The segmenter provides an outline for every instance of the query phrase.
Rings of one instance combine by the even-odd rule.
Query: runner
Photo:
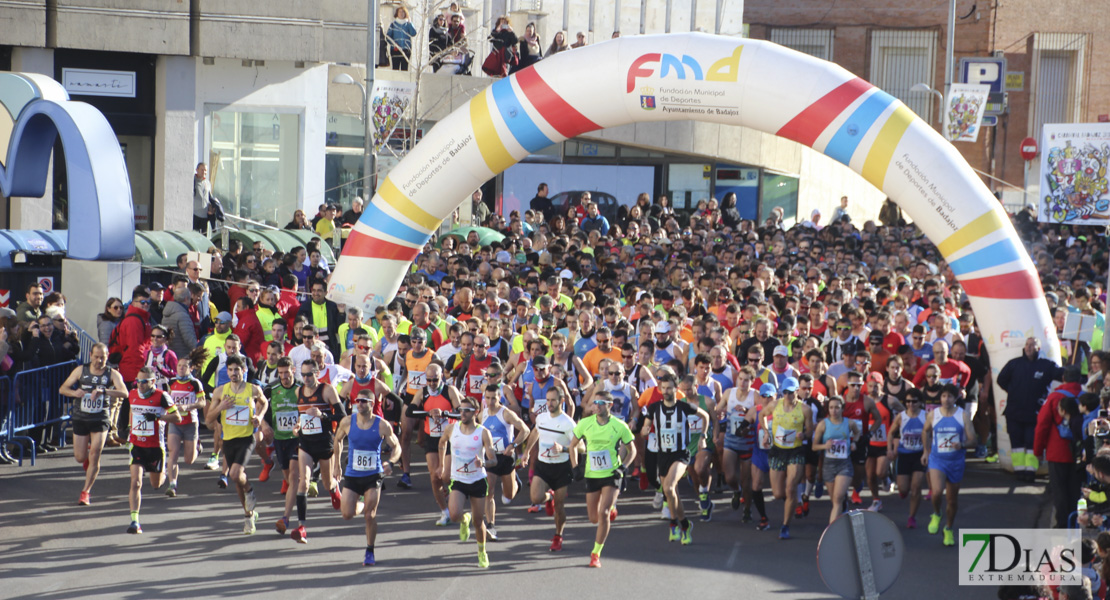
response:
[[[723,388],[719,382],[711,377],[711,357],[706,354],[698,354],[695,358],[695,375],[686,377],[679,385],[680,389],[686,396],[686,400],[707,413],[711,418],[705,427],[696,417],[690,417],[690,426],[691,436],[689,449],[691,457],[694,461],[694,468],[690,470],[691,482],[698,489],[698,498],[701,521],[708,522],[712,519],[713,504],[709,497],[709,492],[712,485],[714,470],[712,464],[718,453],[713,438],[713,426],[716,421],[715,407],[724,394]],[[704,437],[699,433],[704,429],[708,432]],[[701,444],[703,438],[705,443]]]
[[[922,436],[924,452],[921,460],[923,465],[927,465],[933,511],[928,527],[929,534],[936,534],[940,526],[942,494],[948,493],[944,520],[943,543],[946,547],[955,545],[953,526],[958,506],[959,487],[964,475],[966,455],[965,448],[975,447],[975,433],[967,413],[955,404],[961,393],[955,384],[945,384],[942,390],[940,407],[927,416]]]
[[[878,430],[881,420],[880,412],[875,406],[874,400],[862,392],[863,382],[863,374],[857,371],[850,371],[845,374],[844,398],[845,400],[844,417],[855,422],[860,428],[861,436],[856,445],[856,449],[852,451],[851,457],[854,466],[853,473],[853,488],[851,492],[851,504],[861,506],[863,502],[858,492],[862,487],[866,471],[866,465],[871,436]]]
[[[489,492],[486,469],[496,464],[497,460],[491,434],[476,421],[478,405],[473,399],[463,397],[459,406],[460,421],[447,424],[439,444],[440,479],[449,481],[449,513],[451,521],[460,523],[460,540],[465,542],[470,539],[472,522],[477,523],[478,564],[480,568],[489,568],[489,561],[486,549],[486,530],[484,521],[485,499]],[[468,498],[471,511],[464,513],[464,503]],[[446,460],[449,446],[451,450],[450,460]]]
[[[781,397],[771,402],[763,411],[764,428],[773,432],[773,446],[770,450],[768,458],[772,488],[775,499],[784,501],[783,523],[778,537],[783,540],[790,539],[789,525],[797,498],[798,483],[804,471],[805,454],[802,441],[813,435],[813,418],[809,407],[803,402],[798,402],[796,398],[798,383],[797,378],[787,377],[781,384]]]
[[[461,393],[452,385],[443,382],[443,368],[437,364],[430,364],[425,372],[426,384],[416,395],[410,406],[413,415],[422,417],[424,424],[424,444],[425,456],[431,480],[432,493],[441,515],[434,525],[439,526],[447,526],[451,521],[448,504],[448,492],[446,486],[449,480],[439,476],[442,471],[440,461],[440,446],[447,426],[451,420],[448,415],[460,406]]]
[[[374,544],[377,532],[377,522],[376,515],[380,498],[380,490],[383,476],[388,476],[392,471],[393,463],[400,459],[400,445],[389,423],[374,413],[375,393],[368,389],[362,389],[354,399],[355,415],[342,418],[336,433],[337,444],[348,439],[348,460],[345,472],[341,506],[342,517],[346,520],[352,519],[360,510],[364,513],[367,544],[363,562],[364,566],[375,566]],[[381,461],[382,446],[391,448],[389,461]]]
[[[844,419],[844,400],[839,396],[831,396],[827,402],[828,416],[818,424],[813,439],[813,450],[824,451],[822,471],[823,479],[828,487],[832,506],[829,519],[830,525],[842,512],[848,490],[851,485],[853,474],[853,466],[850,456],[861,433],[857,422]]]
[[[429,366],[435,360],[435,355],[427,346],[427,337],[422,331],[416,330],[410,341],[412,346],[411,350],[404,354],[403,363],[405,367],[405,393],[403,397],[407,405],[402,420],[402,433],[400,442],[402,450],[402,475],[396,486],[402,489],[410,489],[412,485],[410,473],[410,463],[412,434],[420,424],[420,420],[412,412],[411,402],[426,386],[425,374]],[[427,311],[427,304],[423,307]]]
[[[562,389],[552,388],[547,391],[547,411],[536,416],[536,425],[529,434],[523,455],[528,456],[532,448],[537,447],[536,477],[531,478],[530,491],[533,506],[542,504],[548,516],[555,516],[555,532],[550,549],[553,553],[562,549],[564,528],[566,521],[565,503],[568,487],[573,480],[578,461],[577,448],[572,448],[570,442],[574,432],[575,423],[571,417],[562,410],[564,399]]]
[[[529,428],[519,416],[500,404],[501,388],[500,384],[487,384],[483,393],[483,407],[477,419],[491,435],[497,456],[497,464],[487,469],[489,494],[486,503],[487,535],[494,541],[498,540],[495,523],[496,505],[494,493],[495,485],[499,480],[501,484],[503,504],[510,505],[520,487],[520,481],[515,471],[516,459],[515,450],[522,447],[530,432]],[[546,413],[547,405],[543,403],[544,410],[536,415]],[[565,388],[557,388],[564,394]],[[516,436],[511,435],[515,428]]]
[[[169,394],[180,416],[180,423],[167,423],[168,465],[168,485],[165,493],[169,497],[176,497],[179,468],[177,462],[184,448],[184,462],[189,465],[194,463],[199,453],[199,419],[197,409],[204,410],[207,405],[202,383],[192,375],[191,366],[204,363],[206,352],[203,347],[198,346],[188,355],[178,358],[176,365],[176,376],[169,384]]]
[[[909,496],[909,516],[907,522],[907,529],[916,529],[916,513],[921,501],[921,491],[926,473],[926,467],[922,460],[923,449],[922,436],[927,415],[922,409],[923,399],[921,391],[910,387],[904,393],[905,410],[896,417],[892,426],[890,446],[897,452],[896,469],[897,483],[900,496],[904,499]]]
[[[677,482],[682,478],[691,459],[689,445],[691,436],[690,417],[697,417],[702,427],[698,450],[704,449],[710,415],[706,411],[688,402],[678,402],[676,382],[671,376],[659,378],[657,387],[662,395],[662,401],[650,405],[640,434],[646,436],[653,428],[659,435],[658,473],[671,515],[669,541],[681,541],[681,545],[689,545],[692,541],[692,524],[685,516],[684,509],[677,493]]]
[[[754,443],[754,433],[746,416],[755,405],[755,392],[749,388],[755,377],[755,370],[748,365],[737,371],[736,386],[728,391],[716,407],[716,414],[721,416],[721,426],[722,432],[719,436],[723,447],[722,463],[726,484],[733,490],[732,509],[737,511],[742,504],[744,508],[741,523],[751,522],[752,476],[753,472],[751,466]]]
[[[295,379],[292,360],[287,355],[276,360],[276,381],[264,390],[270,404],[261,426],[264,443],[273,445],[274,449],[272,456],[274,463],[282,470],[283,478],[280,493],[284,495],[285,499],[283,516],[276,522],[276,531],[283,536],[289,528],[289,520],[296,502],[300,472],[298,467],[299,459],[299,441],[294,433],[299,416],[299,407],[298,396],[300,388]]]
[[[118,431],[124,431],[130,426],[129,440],[131,447],[129,499],[130,521],[127,533],[136,534],[142,533],[139,516],[144,471],[149,474],[152,487],[156,490],[162,486],[165,457],[164,434],[159,422],[180,423],[180,416],[170,397],[156,388],[156,372],[151,366],[144,366],[139,369],[136,380],[136,388],[130,391],[119,414]]]
[[[301,364],[300,371],[303,384],[297,393],[298,411],[298,420],[293,432],[299,439],[298,461],[299,473],[296,501],[298,525],[290,534],[293,540],[302,544],[307,543],[306,518],[309,486],[315,466],[319,464],[321,480],[329,494],[334,510],[341,510],[341,499],[334,476],[332,457],[335,451],[334,428],[347,414],[333,387],[317,382],[315,365],[310,359]]]
[[[220,423],[223,440],[223,454],[229,466],[230,479],[235,482],[239,498],[245,512],[243,534],[250,535],[255,532],[258,515],[254,491],[247,477],[245,468],[254,449],[255,444],[254,429],[260,426],[263,416],[268,409],[268,402],[259,387],[243,380],[246,369],[243,357],[229,356],[226,365],[229,382],[217,388],[213,394],[211,410],[206,410],[206,425],[211,431]]]
[[[598,412],[585,418],[576,425],[568,447],[575,448],[581,439],[586,443],[587,464],[585,473],[587,494],[586,501],[590,523],[597,523],[597,531],[589,565],[597,569],[601,566],[600,555],[609,533],[611,521],[617,517],[616,505],[620,483],[629,465],[635,460],[636,452],[631,431],[625,423],[610,417],[612,399],[605,391],[594,395],[593,403]]]
[[[126,398],[128,394],[123,378],[117,370],[108,367],[108,347],[104,344],[95,344],[91,350],[89,364],[74,368],[59,390],[60,394],[75,399],[72,417],[74,459],[85,468],[85,481],[78,500],[78,505],[89,505],[91,489],[99,473],[101,457],[111,426],[109,409],[114,398]]]
[[[884,379],[881,373],[873,371],[867,374],[866,385],[867,396],[878,410],[880,417],[877,427],[873,429],[869,444],[866,465],[867,482],[873,501],[868,510],[878,512],[882,510],[882,502],[880,498],[880,478],[887,479],[894,449],[888,442],[888,433],[891,427],[892,418],[905,408],[897,398],[890,400],[884,389]]]

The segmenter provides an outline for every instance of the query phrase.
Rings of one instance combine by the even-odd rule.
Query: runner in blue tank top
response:
[[[916,513],[921,501],[921,491],[925,478],[926,466],[922,460],[924,446],[922,436],[928,414],[923,410],[924,398],[920,390],[912,387],[904,391],[904,401],[906,410],[900,413],[893,419],[888,443],[897,449],[896,474],[899,493],[903,499],[909,496],[909,516],[907,522],[907,529],[916,529]]]
[[[348,464],[344,473],[344,487],[341,500],[341,514],[345,520],[350,520],[361,511],[364,515],[367,544],[363,566],[375,565],[374,546],[377,529],[376,515],[382,478],[391,474],[393,465],[401,456],[400,445],[389,423],[373,414],[374,395],[372,389],[361,390],[355,401],[355,415],[345,416],[340,423],[335,437],[337,444],[346,438],[349,442]],[[382,461],[381,450],[383,444],[392,449],[388,461]]]
[[[941,524],[941,495],[947,491],[943,545],[955,546],[953,526],[958,504],[958,491],[964,474],[966,453],[965,448],[975,446],[975,432],[971,427],[968,415],[955,404],[960,390],[952,383],[942,387],[940,406],[927,417],[923,435],[924,454],[921,460],[927,466],[932,497],[933,511],[928,528],[929,534],[936,534]]]

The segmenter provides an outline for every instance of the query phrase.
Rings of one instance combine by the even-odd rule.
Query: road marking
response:
[[[741,544],[740,542],[735,542],[733,546],[732,550],[727,561],[726,562],[725,567],[730,570],[733,569],[739,557],[739,553]]]

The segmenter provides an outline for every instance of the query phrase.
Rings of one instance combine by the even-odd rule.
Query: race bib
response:
[[[502,453],[505,449],[505,441],[500,437],[493,437],[493,444],[494,450],[498,453]]]
[[[408,386],[415,389],[425,388],[426,384],[426,376],[424,371],[410,371],[408,374]]]
[[[194,404],[196,396],[194,392],[176,390],[169,392],[175,406],[186,406]]]
[[[381,467],[380,451],[361,450],[353,449],[351,451],[350,463],[353,469],[357,471],[379,471]]]
[[[151,421],[146,420],[144,412],[133,412],[131,416],[131,431],[133,435],[140,437],[154,436],[157,426],[157,420]]]
[[[675,427],[662,429],[660,433],[660,442],[663,451],[678,451],[677,445],[678,429]]]
[[[791,448],[796,445],[797,435],[797,431],[792,429],[788,429],[781,426],[776,426],[774,436],[775,442],[779,447]]]
[[[688,417],[688,426],[692,434],[701,433],[703,427],[701,417],[696,415],[694,416]]]
[[[901,438],[901,444],[906,450],[913,451],[920,451],[924,448],[920,432],[911,434],[903,434]]]
[[[455,473],[462,475],[468,475],[477,472],[478,463],[477,458],[469,459],[457,454],[453,454],[452,463]]]
[[[102,413],[105,408],[102,395],[94,399],[91,393],[86,393],[82,399],[80,405],[81,412],[88,413]]]
[[[958,432],[937,433],[937,450],[939,453],[946,454],[954,453],[961,449],[960,446],[960,436]]]
[[[646,445],[648,451],[655,452],[659,452],[658,434],[653,430],[649,433]]]
[[[613,464],[610,450],[600,450],[598,451],[592,451],[588,452],[590,471],[608,471],[613,469]]]
[[[299,417],[299,413],[295,411],[289,411],[285,412],[276,413],[276,428],[279,432],[288,433],[293,432]]]
[[[471,394],[475,394],[480,396],[483,392],[485,386],[486,378],[484,375],[472,375],[469,377],[470,389]]]
[[[767,450],[771,448],[772,444],[770,435],[768,434],[767,430],[763,429],[759,429],[758,434],[758,447],[763,450]]]
[[[880,424],[880,427],[876,430],[872,431],[871,436],[871,442],[881,442],[885,443],[887,440],[887,426],[884,424]]]
[[[315,417],[305,414],[300,414],[299,416],[301,432],[304,435],[314,435],[323,434],[322,421],[319,417]]]
[[[225,420],[227,425],[232,426],[246,426],[250,425],[250,406],[233,406],[225,411]]]
[[[835,439],[829,441],[826,451],[826,457],[832,459],[848,459],[850,448],[850,440],[846,439]]]
[[[728,418],[729,430],[733,435],[738,437],[741,436],[741,428],[742,424],[745,420],[744,416],[737,412],[728,414]]]
[[[438,437],[442,436],[447,419],[444,416],[437,419],[429,417],[429,435],[433,437]]]
[[[539,457],[553,461],[564,457],[566,453],[564,452],[554,452],[554,443],[546,443],[541,441],[539,444]]]

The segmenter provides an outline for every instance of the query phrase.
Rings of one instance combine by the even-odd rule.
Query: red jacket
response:
[[[291,339],[293,332],[300,303],[295,294],[292,290],[282,289],[280,293],[279,301],[275,307],[282,318],[286,320],[287,325],[287,329],[290,333],[286,336]]]
[[[136,379],[138,371],[145,364],[145,349],[149,344],[151,333],[151,329],[149,312],[136,303],[132,303],[116,329],[117,345],[109,351],[114,353],[119,352],[121,356],[119,367],[120,372],[125,382],[130,383]]]
[[[238,322],[233,331],[240,339],[241,352],[246,355],[256,364],[265,360],[265,355],[260,359],[255,351],[265,343],[265,336],[260,322],[254,309],[240,310],[236,313]]]
[[[1062,384],[1049,395],[1039,411],[1035,430],[1034,455],[1041,456],[1043,452],[1048,462],[1071,463],[1073,459],[1070,441],[1061,438],[1056,426],[1063,420],[1058,411],[1058,405],[1061,399],[1067,395],[1077,398],[1082,391],[1081,383],[1075,382]]]

